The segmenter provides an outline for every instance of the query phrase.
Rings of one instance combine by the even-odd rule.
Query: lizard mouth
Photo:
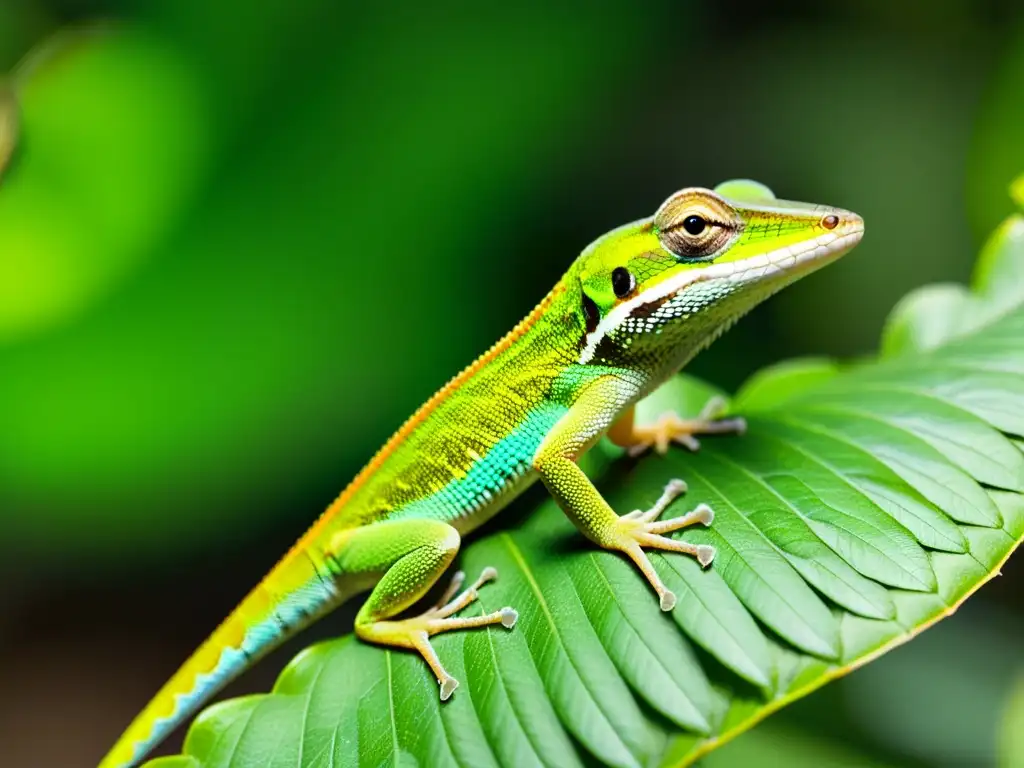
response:
[[[856,216],[856,222],[851,222],[841,231],[824,233],[816,238],[743,260],[715,265],[701,272],[699,279],[690,282],[720,279],[741,283],[778,275],[798,277],[831,263],[856,246],[863,237],[864,229],[862,220]],[[686,286],[681,284],[679,290]]]

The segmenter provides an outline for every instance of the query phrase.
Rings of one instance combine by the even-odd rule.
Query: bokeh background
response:
[[[745,175],[764,181],[781,196],[840,205],[864,214],[869,234],[854,255],[769,302],[695,363],[694,371],[727,388],[779,356],[870,354],[892,303],[922,282],[966,279],[983,236],[1012,208],[1005,187],[1024,167],[1024,9],[1018,1],[936,0],[759,3],[713,2],[342,3],[325,0],[0,0],[0,72],[9,72],[22,103],[21,141],[0,189],[0,765],[9,768],[91,767],[163,680],[329,502],[406,414],[530,309],[589,240],[622,222],[648,214],[675,188]],[[1012,559],[1005,573],[953,617],[908,646],[791,708],[707,760],[711,766],[777,765],[982,766],[996,763],[1015,680],[1024,680],[1024,565]],[[233,694],[267,689],[289,656],[313,639],[346,631],[344,612],[325,621],[230,688]]]

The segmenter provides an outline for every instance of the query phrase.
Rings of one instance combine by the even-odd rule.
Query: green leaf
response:
[[[1011,196],[1020,209],[1024,209],[1024,173],[1011,184]]]
[[[180,755],[160,758],[151,761],[147,764],[148,768],[201,768],[201,764],[194,757]]]
[[[1000,732],[1000,754],[999,765],[1008,768],[1024,765],[1024,677],[1021,677],[1011,693],[1004,712]]]
[[[965,325],[965,317],[971,313],[972,296],[964,286],[950,284],[923,287],[901,300],[890,317],[883,335],[881,352],[883,356],[899,355],[911,350],[929,349],[939,346]]]
[[[886,357],[899,355],[911,351],[932,349],[960,336],[972,334],[1006,311],[1019,305],[1024,297],[1024,215],[1014,214],[1005,220],[987,241],[977,262],[972,280],[973,292],[959,285],[926,286],[913,292],[900,301],[887,322],[882,341],[882,355]],[[973,350],[985,342],[975,339],[970,346]],[[1017,349],[1014,359],[1021,360],[1022,353]]]
[[[1013,209],[1004,192],[1024,163],[1024,144],[1020,140],[1021,127],[1024,123],[1024,102],[1020,97],[1024,84],[1024,25],[1018,24],[1010,26],[992,63],[991,75],[973,118],[974,122],[972,145],[967,164],[968,171],[966,202],[968,217],[976,233],[983,236]]]
[[[839,367],[834,361],[817,358],[804,358],[775,364],[756,373],[744,384],[735,397],[733,404],[734,409],[747,413],[776,408],[805,390],[812,388],[835,376],[839,371]]]
[[[740,392],[731,408],[748,416],[747,435],[706,439],[697,454],[678,449],[632,462],[606,444],[591,451],[586,466],[611,504],[622,512],[650,507],[670,477],[686,478],[689,491],[676,510],[707,502],[717,512],[713,526],[680,534],[687,541],[714,545],[719,555],[707,571],[685,556],[654,554],[654,566],[680,600],[671,615],[662,615],[647,584],[624,558],[586,545],[554,503],[542,494],[527,495],[504,524],[465,547],[461,566],[472,573],[494,565],[501,579],[485,588],[472,611],[490,611],[507,604],[521,611],[517,627],[446,634],[435,638],[438,652],[463,685],[448,703],[439,702],[436,682],[418,656],[369,646],[347,636],[309,648],[286,667],[273,693],[225,702],[208,709],[192,726],[184,747],[192,766],[489,765],[688,765],[781,707],[904,642],[946,616],[995,573],[1024,536],[1024,281],[1014,281],[1024,257],[1012,220],[987,245],[971,291],[919,293],[897,308],[887,330],[883,357],[843,368],[823,361],[796,361],[756,375]],[[681,376],[656,395],[655,404],[693,414],[715,389]]]
[[[86,311],[143,262],[150,246],[164,237],[181,214],[201,172],[201,158],[207,139],[201,132],[203,106],[196,77],[178,53],[136,31],[93,26],[61,32],[32,52],[11,76],[10,85],[0,84],[0,171],[21,132],[24,144],[5,178],[0,205],[0,344],[6,345],[41,332]],[[113,157],[118,173],[109,173]]]

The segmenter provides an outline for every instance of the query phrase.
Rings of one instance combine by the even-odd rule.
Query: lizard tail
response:
[[[300,550],[289,555],[248,595],[166,683],[130,725],[100,764],[98,768],[132,768],[140,763],[147,753],[198,710],[235,677],[300,629],[338,604],[339,598],[334,581],[310,557]]]

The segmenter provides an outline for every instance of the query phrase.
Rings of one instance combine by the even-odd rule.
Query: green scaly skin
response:
[[[705,505],[668,521],[657,519],[686,485],[672,479],[653,509],[618,516],[575,463],[603,434],[634,449],[654,444],[662,451],[672,439],[692,446],[694,434],[737,429],[740,421],[682,420],[671,414],[652,427],[633,424],[633,405],[677,371],[747,311],[784,286],[838,258],[861,240],[864,222],[855,214],[839,209],[782,201],[756,182],[732,181],[712,190],[688,188],[670,197],[653,216],[616,229],[591,244],[529,316],[478,360],[452,380],[406,422],[305,535],[155,696],[101,763],[101,768],[135,765],[158,742],[189,717],[231,679],[298,630],[362,590],[373,589],[356,617],[355,634],[370,643],[414,649],[422,654],[439,682],[441,699],[448,699],[457,685],[431,647],[429,637],[439,632],[500,624],[511,629],[518,614],[511,608],[465,619],[453,615],[476,599],[477,589],[497,574],[491,568],[459,595],[460,573],[439,605],[413,618],[394,618],[420,600],[453,562],[464,535],[498,512],[527,485],[539,477],[578,529],[598,546],[620,551],[635,562],[667,611],[676,603],[651,566],[644,548],[684,552],[708,566],[715,552],[665,535],[695,523],[710,525],[713,513]]]

